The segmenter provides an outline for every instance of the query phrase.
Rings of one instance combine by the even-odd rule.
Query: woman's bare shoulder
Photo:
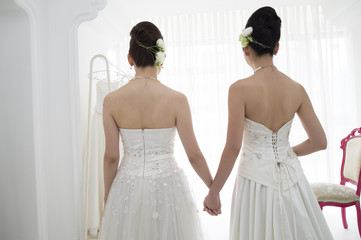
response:
[[[104,103],[105,101],[109,101],[108,102],[123,96],[123,94],[127,91],[124,88],[124,86],[121,87],[107,94],[104,99]]]
[[[280,76],[280,78],[284,80],[290,84],[292,84],[292,85],[300,90],[304,89],[302,85],[298,82],[282,72],[279,72]]]
[[[253,77],[251,76],[246,78],[240,79],[236,81],[232,84],[231,84],[230,88],[236,89],[248,87],[252,85],[252,81]]]
[[[127,97],[129,93],[128,87],[127,84],[107,94],[104,98],[103,102],[103,106],[107,106],[109,107],[113,105],[121,106],[122,103],[126,102],[128,98]]]
[[[286,88],[288,93],[291,97],[292,95],[292,99],[297,99],[298,104],[300,104],[300,105],[306,101],[307,101],[308,97],[307,93],[305,89],[302,84],[295,80],[291,78],[286,75],[284,75],[284,77],[286,81],[285,90]]]
[[[236,81],[232,84],[230,85],[229,89],[229,93],[245,93],[250,90],[253,86],[254,85],[252,81],[252,75],[251,77],[240,79]]]
[[[289,84],[290,84],[295,92],[296,93],[300,95],[302,95],[306,94],[306,91],[302,84],[297,81],[292,79],[287,76]]]
[[[186,95],[178,91],[167,86],[163,84],[161,86],[161,93],[167,101],[173,101],[171,100],[179,101],[183,101],[187,99]]]

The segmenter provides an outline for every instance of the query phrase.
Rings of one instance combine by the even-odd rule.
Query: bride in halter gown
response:
[[[147,47],[156,45],[157,39],[162,39],[162,35],[156,26],[149,22],[141,22],[132,29],[128,60],[131,66],[135,67],[135,77],[122,87],[106,96],[104,101],[103,114],[106,145],[104,160],[105,206],[99,238],[103,240],[203,240],[203,235],[198,216],[198,212],[191,195],[190,189],[184,172],[178,166],[174,156],[174,140],[177,131],[193,168],[208,187],[212,184],[212,178],[206,162],[198,146],[193,130],[189,105],[185,96],[163,85],[157,78],[160,68],[155,65],[154,58],[154,51],[161,52],[157,47],[148,52]],[[123,144],[124,154],[118,169],[119,157],[119,133]]]

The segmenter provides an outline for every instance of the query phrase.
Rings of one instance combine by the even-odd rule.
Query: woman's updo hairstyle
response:
[[[249,44],[256,53],[258,57],[264,54],[270,54],[272,57],[276,46],[279,41],[280,37],[281,20],[278,16],[275,10],[271,7],[262,7],[253,13],[247,21],[246,28],[251,27],[253,28],[252,37],[260,43],[269,47],[270,48],[265,48],[256,43],[250,42]]]
[[[151,22],[143,21],[134,26],[131,31],[130,34],[131,39],[130,42],[129,54],[130,54],[136,66],[138,67],[155,66],[155,54],[151,52],[146,50],[147,49],[138,45],[137,41],[146,46],[155,46],[158,39],[164,39],[159,29]]]

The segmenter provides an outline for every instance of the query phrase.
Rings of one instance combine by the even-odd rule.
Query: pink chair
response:
[[[358,227],[359,233],[361,238],[361,220],[360,201],[361,179],[361,128],[356,128],[346,137],[342,139],[340,148],[343,150],[343,156],[341,168],[341,180],[340,184],[322,183],[317,183],[311,184],[312,189],[322,210],[324,206],[332,206],[341,207],[341,214],[344,228],[347,229],[348,227],[345,208],[351,206],[356,206]],[[346,182],[356,185],[356,191],[352,188],[345,186]]]

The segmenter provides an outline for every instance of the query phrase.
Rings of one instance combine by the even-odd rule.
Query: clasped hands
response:
[[[203,211],[207,211],[210,215],[215,216],[216,216],[222,213],[221,208],[221,204],[219,194],[215,194],[209,193],[205,198],[203,203],[204,207]]]

